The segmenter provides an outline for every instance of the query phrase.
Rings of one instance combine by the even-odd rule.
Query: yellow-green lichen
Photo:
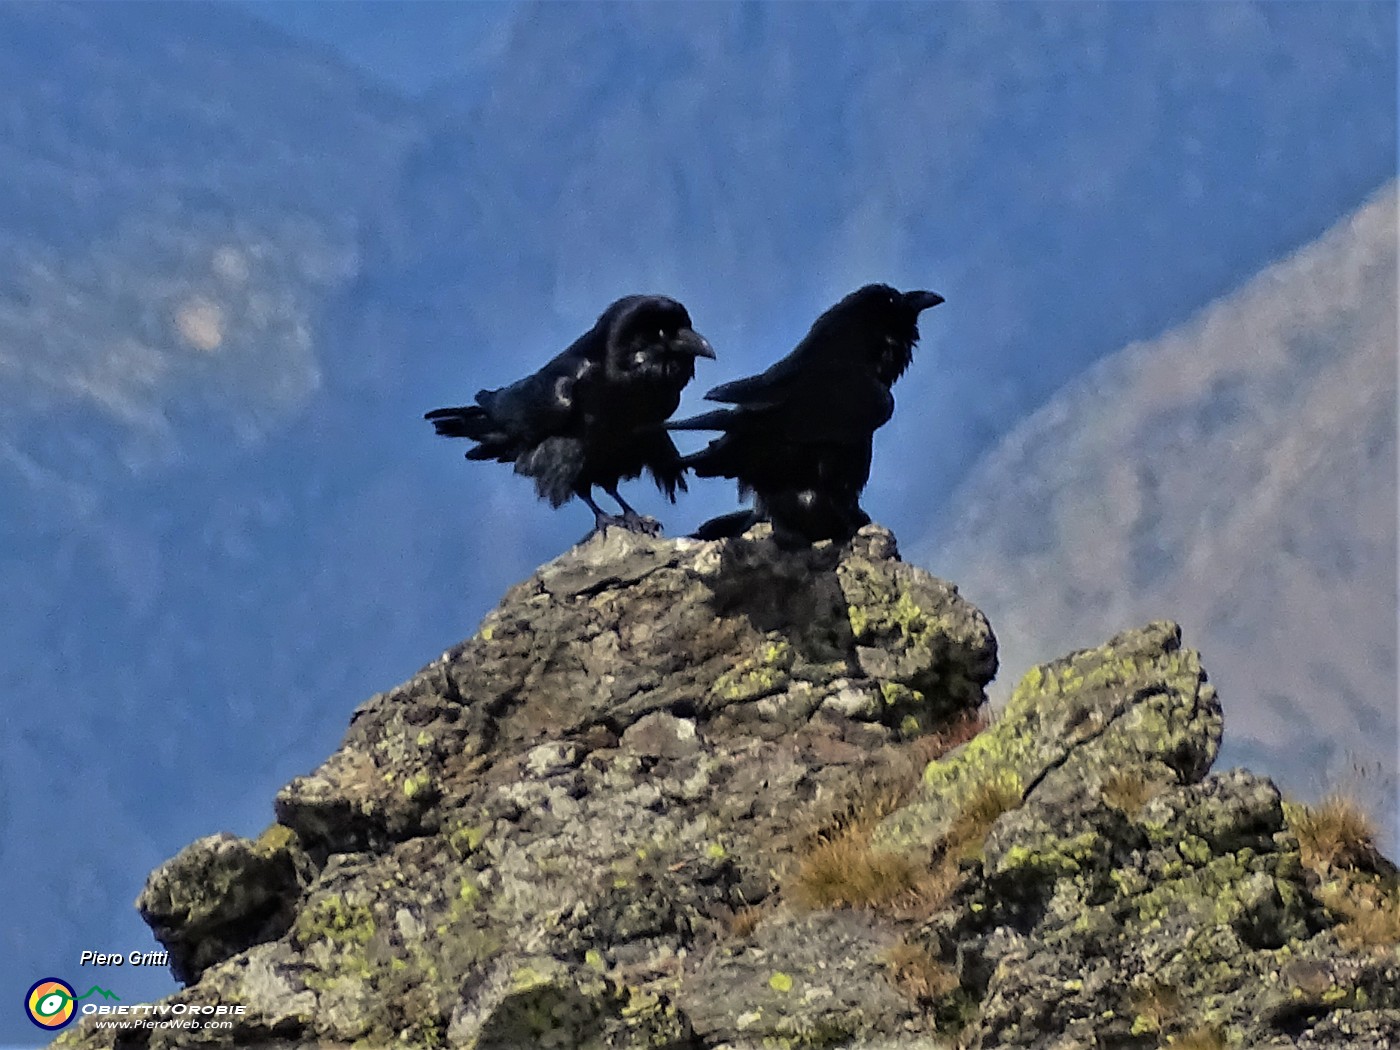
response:
[[[1192,650],[1173,650],[1156,654],[1150,660],[1138,652],[1107,648],[1080,654],[1062,663],[1034,667],[1018,684],[1002,718],[967,743],[955,756],[931,762],[925,769],[923,798],[887,827],[896,841],[926,834],[924,823],[942,814],[945,821],[980,782],[1003,771],[1025,779],[1055,757],[1046,753],[1047,743],[1043,721],[1046,695],[1121,686],[1149,680],[1175,686],[1178,691],[1195,690],[1200,679],[1199,661]],[[1134,705],[1123,727],[1145,741],[1160,741],[1163,748],[1185,728],[1173,723],[1167,714],[1172,702],[1164,696],[1163,702]],[[1106,708],[1097,717],[1113,717]]]
[[[271,856],[288,849],[296,846],[298,842],[297,834],[290,828],[280,823],[273,823],[262,832],[252,844],[253,851],[262,856]]]
[[[771,646],[721,674],[710,688],[710,693],[724,700],[743,702],[779,692],[787,686],[788,672],[792,664],[791,648],[776,650]],[[777,654],[772,662],[767,657],[772,649]]]
[[[769,642],[765,647],[763,653],[763,662],[770,666],[781,666],[785,668],[790,667],[793,661],[793,655],[789,643],[781,639]]]
[[[862,607],[852,604],[847,607],[848,620],[854,636],[858,639],[865,637],[871,622],[869,615]]]
[[[1056,878],[1077,874],[1101,850],[1102,842],[1097,832],[1087,831],[1068,839],[1048,838],[1037,848],[1021,844],[1011,847],[1001,858],[998,867],[1003,872],[1022,870],[1045,876]]]
[[[376,927],[372,911],[367,905],[349,904],[343,896],[332,895],[320,898],[298,916],[293,926],[293,937],[321,967],[305,972],[301,978],[308,988],[321,992],[337,989],[357,989],[373,978],[375,969],[366,953],[366,948],[374,938]]]
[[[485,837],[486,832],[483,827],[475,825],[461,825],[451,831],[448,836],[448,846],[457,858],[463,859],[478,849]]]
[[[516,992],[522,992],[546,985],[550,983],[550,978],[527,965],[518,968],[511,973],[511,989]]]
[[[1135,1016],[1130,1029],[1130,1034],[1136,1036],[1153,1033],[1159,1030],[1160,1025],[1156,1018],[1144,1015]]]
[[[627,1020],[631,1020],[656,1013],[663,1003],[660,996],[650,991],[637,988],[627,987],[626,992],[627,997],[620,1012],[622,1017]]]
[[[794,983],[792,977],[786,973],[779,971],[773,973],[770,977],[768,983],[770,988],[777,992],[784,993],[791,991]]]
[[[480,896],[480,891],[473,881],[467,879],[462,879],[457,896],[458,900],[468,907],[474,907],[478,904]]]
[[[843,574],[849,579],[859,579],[861,590],[870,596],[867,602],[847,602],[847,618],[854,637],[858,642],[870,640],[877,636],[892,636],[897,634],[905,645],[916,649],[927,648],[933,635],[939,627],[946,626],[942,618],[921,606],[908,589],[871,574],[847,568]]]
[[[352,905],[341,895],[330,895],[318,899],[298,915],[293,928],[298,939],[305,945],[323,939],[337,945],[367,944],[376,932],[372,910],[367,905]]]

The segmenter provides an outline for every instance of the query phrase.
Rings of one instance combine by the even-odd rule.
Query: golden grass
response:
[[[958,978],[951,968],[935,959],[925,948],[902,939],[890,949],[885,958],[890,981],[913,1001],[922,1004],[933,1002],[956,989],[959,985]]]
[[[942,731],[923,734],[908,741],[902,747],[917,766],[920,777],[926,764],[942,757],[955,748],[970,740],[989,726],[990,720],[986,706],[977,711],[965,714]]]
[[[1341,942],[1354,947],[1394,947],[1400,944],[1400,887],[1384,884],[1378,880],[1363,881],[1348,879],[1324,886],[1319,895],[1328,908],[1343,918],[1336,931]]]
[[[1341,920],[1335,928],[1340,942],[1354,948],[1400,946],[1400,881],[1377,867],[1379,857],[1374,844],[1377,833],[1375,821],[1356,800],[1340,793],[1331,793],[1316,805],[1284,802],[1286,821],[1299,840],[1302,863],[1322,877],[1323,883],[1316,895]]]
[[[1130,818],[1136,818],[1148,800],[1158,793],[1161,785],[1142,776],[1140,772],[1132,772],[1120,769],[1110,773],[1102,779],[1100,787],[1101,798]]]
[[[730,936],[736,939],[744,939],[751,935],[766,914],[771,910],[761,905],[752,905],[738,909],[733,914],[728,921],[728,931]]]
[[[1285,804],[1285,812],[1290,826],[1299,840],[1303,863],[1314,870],[1325,872],[1332,869],[1354,867],[1360,858],[1373,852],[1377,829],[1371,817],[1354,799],[1333,793],[1314,806],[1290,803]]]
[[[1161,1031],[1171,1021],[1180,1016],[1183,1005],[1183,999],[1176,987],[1148,978],[1136,982],[1129,995],[1129,1002],[1134,1016],[1149,1025],[1151,1031]]]
[[[906,918],[930,914],[943,904],[958,882],[958,863],[963,857],[976,854],[996,817],[1021,803],[1021,787],[1015,776],[995,776],[970,791],[937,859],[920,861],[902,853],[876,848],[872,841],[879,823],[907,803],[918,790],[927,764],[975,736],[989,723],[984,710],[964,717],[943,732],[927,734],[900,746],[892,762],[892,776],[860,793],[844,811],[828,819],[824,827],[808,837],[794,874],[785,881],[784,896],[799,906],[811,909],[837,907],[885,908]]]
[[[952,823],[945,840],[944,856],[954,862],[980,853],[987,834],[996,820],[1005,813],[1020,806],[1023,799],[1023,789],[1018,776],[1012,773],[992,775],[972,788],[964,799],[959,813]]]
[[[877,825],[904,803],[909,792],[891,788],[864,799],[835,827],[815,836],[788,887],[788,897],[806,908],[841,907],[885,907],[904,916],[930,914],[943,904],[958,882],[958,861],[980,851],[986,834],[998,816],[1021,803],[1021,791],[1015,778],[995,777],[973,789],[949,831],[943,852],[931,863],[920,863],[904,854],[876,848],[871,841]]]
[[[890,904],[915,892],[921,874],[919,866],[905,856],[872,847],[870,837],[876,822],[867,825],[863,823],[849,825],[830,835],[819,837],[815,846],[802,860],[790,887],[791,895],[795,902],[808,908],[837,907],[876,907]]]

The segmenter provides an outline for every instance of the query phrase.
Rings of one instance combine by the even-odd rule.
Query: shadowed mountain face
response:
[[[582,526],[539,507],[518,477],[465,464],[421,423],[422,410],[510,379],[567,344],[618,294],[657,290],[683,299],[721,357],[698,377],[703,387],[757,370],[788,350],[822,308],[870,278],[948,295],[899,391],[900,409],[878,440],[868,509],[906,531],[946,512],[948,492],[975,457],[1027,410],[1104,353],[1162,330],[1322,230],[1390,176],[1395,152],[1393,9],[1387,5],[1233,8],[871,5],[543,5],[504,12],[499,46],[420,102],[401,101],[325,55],[220,7],[0,5],[0,585],[0,689],[7,721],[0,757],[0,871],[27,903],[0,922],[0,985],[26,987],[40,971],[68,975],[81,948],[149,946],[130,905],[144,872],[182,843],[217,826],[256,832],[271,789],[314,764],[339,737],[348,702],[403,677],[466,632],[507,586],[578,538]],[[704,485],[665,519],[673,534],[731,505],[731,486]],[[125,970],[117,994],[138,999],[161,977]]]
[[[1210,638],[1212,676],[1231,703],[1226,742],[1235,754],[1315,792],[1348,775],[1352,762],[1383,775],[1359,787],[1393,828],[1396,757],[1396,195],[1393,185],[1312,244],[1161,339],[1130,347],[1107,359],[1015,429],[953,499],[959,513],[944,540],[926,543],[920,553],[989,612],[1004,646],[1008,682],[1052,652],[1091,644],[1104,625],[1168,610]]]

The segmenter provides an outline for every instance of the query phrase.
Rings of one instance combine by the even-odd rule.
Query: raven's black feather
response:
[[[901,293],[885,285],[868,285],[854,292],[821,315],[794,350],[763,373],[716,387],[705,398],[733,406],[667,424],[670,430],[718,430],[724,433],[702,450],[681,460],[698,475],[736,478],[742,495],[755,495],[754,518],[771,520],[780,539],[846,539],[870,520],[858,503],[869,476],[873,435],[894,413],[892,386],[909,366],[918,337],[918,313],[943,301],[936,293],[917,291]],[[700,536],[729,534],[741,518],[729,515],[701,526]]]
[[[714,357],[708,343],[692,329],[690,317],[681,303],[662,296],[629,296],[610,304],[591,329],[535,373],[500,389],[478,391],[474,405],[437,409],[424,415],[442,436],[467,438],[475,443],[466,458],[514,463],[515,472],[533,478],[538,496],[557,507],[577,495],[593,509],[598,527],[615,522],[640,529],[643,520],[615,493],[618,483],[647,472],[672,502],[678,489],[684,491],[684,466],[663,424],[678,405],[682,388],[693,378],[696,356]],[[595,486],[614,496],[625,513],[619,520],[601,512],[590,495]]]

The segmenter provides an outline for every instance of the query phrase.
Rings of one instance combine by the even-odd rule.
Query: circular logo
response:
[[[67,982],[54,978],[46,978],[37,982],[30,988],[25,1000],[27,1014],[33,1023],[46,1030],[55,1030],[65,1027],[73,1020],[75,1013],[75,991]]]

